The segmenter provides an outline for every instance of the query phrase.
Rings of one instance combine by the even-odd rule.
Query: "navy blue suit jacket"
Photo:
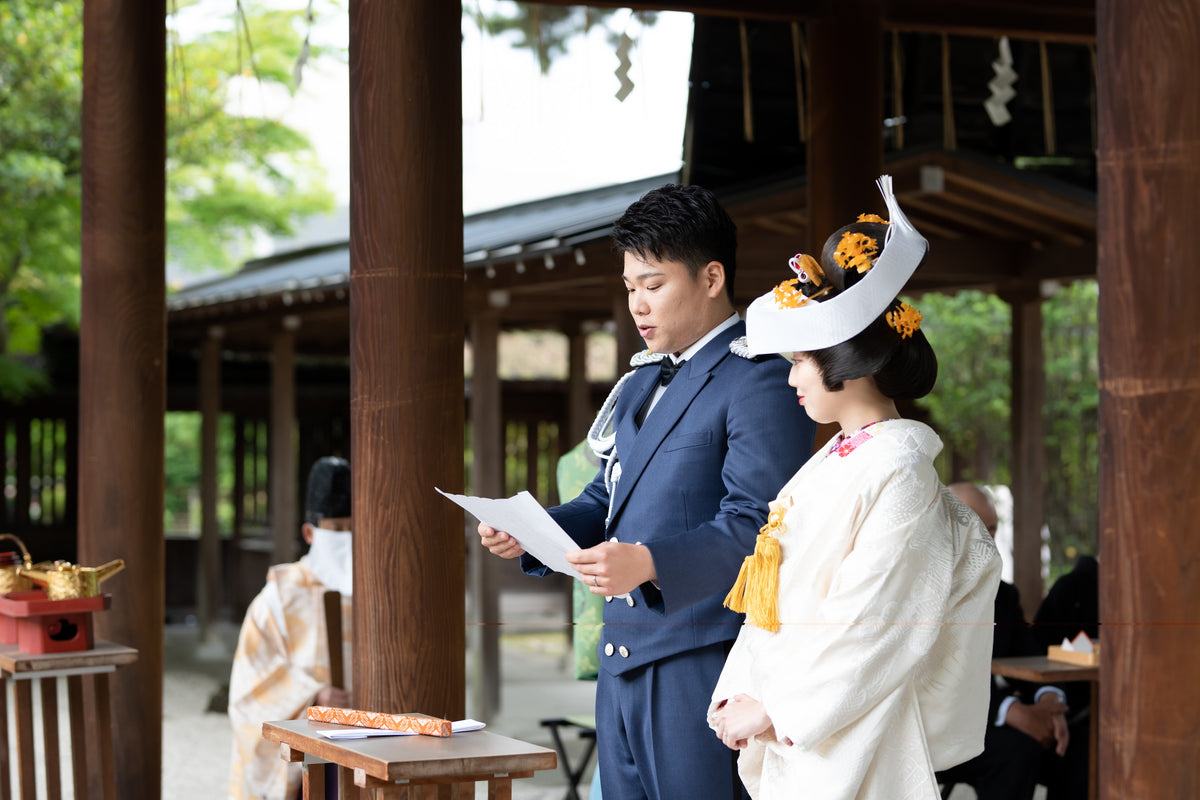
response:
[[[630,593],[632,604],[620,599],[606,603],[600,662],[607,672],[618,674],[671,655],[735,638],[743,618],[721,605],[767,516],[767,504],[810,455],[815,429],[786,380],[790,365],[778,356],[755,362],[730,353],[729,341],[744,334],[744,322],[722,331],[683,365],[639,430],[635,417],[657,386],[658,368],[640,368],[623,386],[615,411],[616,446],[622,472],[614,493],[612,522],[604,529],[610,500],[601,471],[574,501],[549,510],[551,515],[583,549],[615,537],[621,542],[645,544],[652,553],[659,587],[647,582]],[[530,556],[522,556],[522,567],[531,574],[545,574],[546,568]],[[616,644],[618,652],[606,656],[605,643]]]

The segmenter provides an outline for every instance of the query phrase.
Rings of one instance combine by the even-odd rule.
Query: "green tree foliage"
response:
[[[922,326],[938,357],[939,374],[935,389],[922,403],[930,412],[951,462],[950,472],[953,479],[992,483],[1009,483],[1008,455],[1010,447],[1009,419],[1010,397],[1010,314],[1008,306],[994,295],[977,291],[964,291],[954,295],[928,294],[913,302],[922,312],[924,319]]]
[[[1046,372],[1043,417],[1045,456],[1044,506],[1046,522],[1050,532],[1051,580],[1070,568],[1078,554],[1098,552],[1098,291],[1096,281],[1080,281],[1062,288],[1043,304],[1043,348]],[[994,295],[966,290],[955,295],[927,295],[914,302],[924,314],[923,328],[939,358],[939,379],[933,392],[922,402],[944,442],[949,463],[942,470],[946,480],[971,480],[988,484],[1011,484],[1010,457],[1010,307]]]
[[[464,15],[469,17],[480,30],[499,35],[514,34],[512,46],[519,49],[528,49],[536,55],[542,74],[548,73],[555,57],[565,54],[572,38],[589,33],[596,26],[604,28],[609,41],[614,47],[619,43],[623,30],[616,27],[616,23],[627,13],[617,9],[601,9],[582,6],[564,6],[524,3],[488,4],[490,11],[485,11],[483,5],[477,1],[472,3],[464,3]],[[638,18],[642,25],[652,25],[656,18],[655,12],[638,12]]]
[[[295,93],[301,64],[333,53],[310,44],[306,36],[309,23],[305,9],[272,9],[250,3],[230,4],[229,26],[185,42],[174,25],[169,30],[167,235],[169,260],[196,269],[231,268],[237,252],[247,252],[255,231],[277,236],[292,234],[295,223],[307,216],[332,209],[332,195],[325,184],[326,176],[307,137],[275,119],[234,114],[230,106],[235,97],[257,97],[273,92]]]
[[[34,358],[40,349],[40,329],[58,323],[78,324],[79,262],[81,52],[80,47],[81,3],[51,3],[34,0],[7,0],[0,4],[0,210],[0,351],[0,398],[13,399],[44,387],[45,382]]]
[[[1047,524],[1051,533],[1051,578],[1069,570],[1079,554],[1098,554],[1098,458],[1098,400],[1099,396],[1098,329],[1098,284],[1094,281],[1080,281],[1062,289],[1044,305],[1044,331],[1043,344],[1046,361],[1044,436],[1046,460],[1045,507]]]
[[[276,120],[236,115],[231,109],[232,92],[294,92],[300,65],[332,54],[308,43],[308,9],[279,10],[229,0],[230,26],[186,41],[173,26],[169,31],[167,210],[168,260],[182,266],[208,269],[233,267],[234,245],[246,245],[256,231],[286,236],[303,217],[332,208],[332,198],[308,138]],[[0,4],[0,217],[0,398],[15,401],[47,387],[38,362],[41,330],[59,323],[77,327],[79,314],[82,1],[6,0]],[[341,13],[328,1],[320,7]]]

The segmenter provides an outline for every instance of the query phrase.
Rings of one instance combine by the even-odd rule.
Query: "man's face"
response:
[[[715,285],[711,274],[713,263],[720,270],[720,265],[714,262],[693,277],[683,263],[674,261],[658,261],[652,257],[645,259],[635,253],[625,252],[622,278],[628,293],[629,309],[641,336],[650,350],[656,353],[677,354],[696,342],[712,328],[712,301],[724,291],[723,283]]]

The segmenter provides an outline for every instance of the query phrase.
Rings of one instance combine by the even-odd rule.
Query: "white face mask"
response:
[[[352,594],[352,539],[350,531],[334,531],[313,526],[313,541],[308,554],[308,565],[318,579],[328,588],[348,596]]]

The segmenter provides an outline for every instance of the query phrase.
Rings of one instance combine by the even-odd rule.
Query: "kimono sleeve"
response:
[[[829,590],[810,617],[792,624],[784,616],[776,651],[788,666],[787,671],[776,670],[764,681],[762,701],[778,736],[809,750],[878,708],[910,681],[915,667],[935,644],[948,607],[954,566],[953,557],[945,545],[946,529],[938,510],[938,480],[931,463],[920,459],[895,466],[867,483],[859,498],[858,512],[851,518],[853,546],[835,571]]]
[[[242,626],[231,672],[228,711],[234,734],[231,795],[235,797],[283,797],[287,786],[298,785],[299,771],[289,776],[288,765],[280,759],[278,745],[262,738],[262,722],[297,718],[312,702],[323,685],[293,661],[285,631],[280,625],[283,614],[276,585],[272,582],[252,602]]]

